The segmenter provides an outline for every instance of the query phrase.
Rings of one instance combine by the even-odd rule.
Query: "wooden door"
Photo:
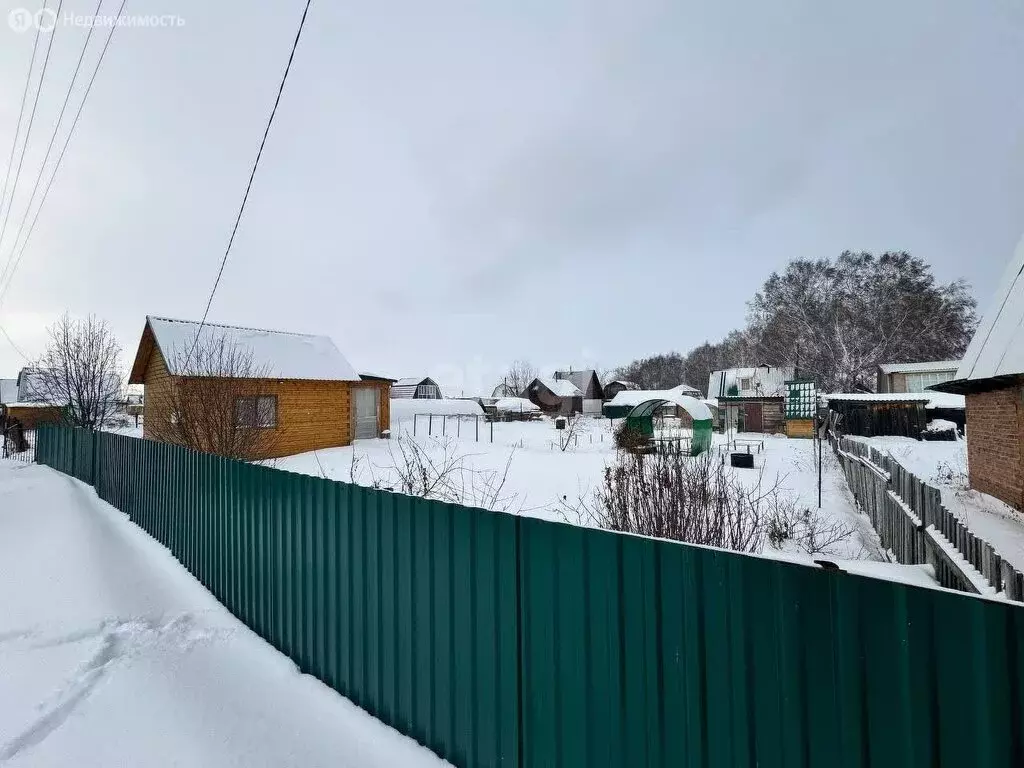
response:
[[[763,404],[759,402],[755,403],[746,403],[744,407],[745,412],[744,425],[745,431],[760,433],[764,431],[763,422]]]

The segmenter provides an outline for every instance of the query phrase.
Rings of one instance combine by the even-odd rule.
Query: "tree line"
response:
[[[799,376],[814,380],[823,391],[866,392],[874,391],[878,364],[889,362],[907,363],[962,358],[977,325],[976,304],[965,281],[937,282],[928,263],[905,252],[885,252],[878,256],[867,252],[844,251],[837,259],[792,260],[783,272],[773,272],[747,304],[746,324],[717,342],[706,342],[683,354],[675,351],[636,360],[618,369],[618,376],[646,389],[664,389],[684,382],[705,391],[712,371],[735,367],[795,365]]]

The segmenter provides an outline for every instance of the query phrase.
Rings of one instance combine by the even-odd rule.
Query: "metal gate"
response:
[[[355,439],[378,438],[379,411],[378,389],[374,387],[358,387],[354,389]]]

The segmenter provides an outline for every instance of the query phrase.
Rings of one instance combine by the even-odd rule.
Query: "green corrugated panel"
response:
[[[706,549],[435,503],[234,462],[148,441],[47,427],[39,431],[38,461],[96,484],[97,492],[170,549],[221,601],[283,652],[372,712],[456,763],[467,766],[718,766],[878,768],[1024,764],[1024,611],[1018,606]]]

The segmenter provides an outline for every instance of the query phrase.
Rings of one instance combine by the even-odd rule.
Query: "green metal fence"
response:
[[[299,665],[378,717],[456,764],[467,766],[674,766],[734,767],[1024,766],[1024,611],[1007,604],[776,561],[449,505],[222,459],[153,441],[53,427],[40,430],[38,460],[85,481],[163,544],[236,615]]]

